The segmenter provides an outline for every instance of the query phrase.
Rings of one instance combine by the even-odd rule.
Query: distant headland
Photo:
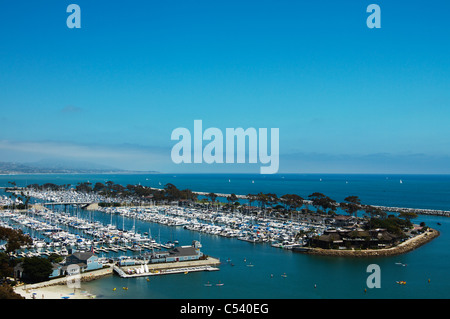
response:
[[[90,163],[74,162],[69,163],[63,162],[41,162],[27,163],[5,162],[0,162],[0,175],[34,174],[157,174],[157,171],[140,171],[126,170],[91,164]]]

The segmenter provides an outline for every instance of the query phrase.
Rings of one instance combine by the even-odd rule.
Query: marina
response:
[[[17,290],[28,299],[115,299],[114,307],[97,307],[100,316],[117,315],[120,302],[137,306],[142,313],[170,318],[203,317],[254,317],[279,318],[304,315],[313,308],[326,318],[354,311],[353,303],[341,299],[379,299],[373,311],[407,313],[408,307],[383,305],[383,299],[412,299],[417,308],[419,299],[450,299],[450,45],[449,0],[428,1],[397,1],[41,1],[3,1],[0,13],[1,36],[0,81],[0,299],[20,299]],[[65,279],[80,273],[82,278],[75,288]],[[41,311],[34,305],[28,308],[36,317]],[[290,302],[274,302],[270,299],[294,299]],[[132,299],[145,299],[141,306]]]
[[[110,197],[97,194],[88,194],[74,191],[73,189],[63,190],[53,190],[37,191],[29,188],[25,189],[17,186],[16,194],[20,194],[24,189],[28,196],[38,199],[41,205],[45,206],[66,205],[77,205],[86,207],[90,204],[101,203],[113,203],[115,200]],[[411,207],[392,206],[382,205],[372,205],[375,207],[388,212],[393,212],[397,213],[404,212],[420,214],[450,217],[450,210],[444,209],[417,208]],[[13,200],[3,195],[0,199],[0,206],[10,206],[13,204]],[[193,191],[193,193],[199,196],[207,197],[210,193],[199,191]],[[231,194],[223,193],[214,193],[219,198],[226,198],[232,195]],[[248,200],[248,196],[236,194],[236,198],[240,200]],[[312,205],[312,200],[304,199],[304,205]],[[158,191],[164,190],[161,188],[149,187],[150,189]],[[123,202],[127,205],[133,206],[132,202]],[[21,203],[21,201],[16,199],[15,203]],[[349,184],[347,180],[345,184]]]
[[[48,256],[53,252],[66,256],[73,251],[84,251],[88,250],[106,257],[117,257],[117,253],[130,253],[142,254],[149,251],[174,248],[176,242],[168,241],[164,243],[151,237],[151,232],[137,232],[136,221],[159,224],[171,227],[180,227],[195,232],[235,239],[253,244],[268,243],[274,248],[304,252],[309,250],[306,246],[311,238],[320,236],[331,229],[340,231],[341,220],[334,216],[320,216],[309,213],[295,214],[288,218],[277,215],[266,214],[265,210],[257,209],[251,213],[249,209],[236,211],[219,207],[204,207],[180,206],[178,202],[172,204],[136,206],[98,206],[94,212],[82,208],[86,201],[105,200],[104,196],[97,194],[87,194],[70,188],[55,190],[31,188],[22,188],[21,192],[39,201],[32,208],[16,211],[6,210],[2,212],[1,222],[8,227],[18,226],[31,231],[33,242],[32,247],[24,247],[13,256],[18,257],[44,255]],[[111,216],[109,223],[100,222],[92,217],[97,213]],[[129,230],[125,229],[125,219],[133,220],[133,227]],[[122,228],[117,221],[117,217],[122,219]],[[312,201],[304,201],[305,206],[311,205]],[[64,208],[55,211],[55,207]],[[110,196],[108,202],[113,202]],[[57,201],[52,204],[49,200]]]
[[[61,211],[57,212],[45,208],[38,210],[33,208],[23,212],[4,211],[2,218],[2,223],[9,226],[19,226],[29,230],[34,240],[34,248],[46,252],[43,248],[59,248],[65,254],[63,247],[70,247],[79,250],[92,250],[97,253],[122,252],[129,251],[138,252],[155,249],[168,249],[174,246],[174,242],[158,243],[151,236],[136,232],[134,227],[130,230],[120,229],[114,224],[104,224]],[[308,230],[318,234],[325,229],[324,225],[303,222],[289,221],[282,222],[267,218],[259,218],[237,213],[227,215],[205,210],[165,206],[148,208],[131,207],[127,208],[101,208],[97,211],[116,217],[122,217],[122,222],[126,219],[132,219],[135,225],[136,220],[174,227],[182,227],[187,230],[241,240],[252,243],[272,243],[274,247],[289,249],[302,244],[296,236],[300,230]]]
[[[352,287],[340,293],[343,298],[355,298],[370,296],[375,298],[396,297],[396,281],[404,280],[409,283],[402,293],[411,296],[425,296],[420,290],[412,291],[413,287],[421,286],[421,278],[428,285],[427,296],[445,295],[445,280],[436,280],[441,274],[430,264],[433,258],[427,254],[446,239],[448,222],[445,217],[429,215],[419,216],[419,220],[438,227],[442,235],[434,242],[402,256],[369,260],[365,258],[345,261],[337,257],[311,256],[295,253],[303,249],[301,237],[294,235],[300,231],[320,235],[331,225],[331,219],[324,223],[312,216],[278,218],[269,214],[247,214],[236,211],[224,211],[215,207],[185,207],[174,205],[138,205],[118,207],[101,207],[92,211],[76,205],[48,205],[39,207],[39,201],[35,207],[24,210],[5,209],[0,216],[3,225],[22,229],[35,239],[33,245],[17,251],[18,256],[30,256],[38,253],[42,256],[57,251],[62,254],[69,254],[71,250],[89,251],[93,248],[100,261],[106,265],[112,262],[130,277],[122,277],[114,270],[115,275],[84,283],[83,287],[99,298],[155,298],[169,296],[176,298],[232,298],[239,296],[246,298],[266,298],[270,296],[277,298],[313,298],[334,297],[340,286]],[[166,272],[172,276],[158,276],[142,270],[142,262],[148,260],[150,255],[170,250],[180,244],[185,245],[194,240],[202,242],[204,252],[220,260],[220,265],[209,266],[220,271],[209,271],[204,268],[194,272],[180,266],[179,270]],[[383,270],[383,289],[364,292],[359,288],[365,281],[367,263],[378,263]],[[135,265],[120,265],[120,260],[134,260]],[[424,261],[429,274],[424,276],[421,271]],[[408,268],[408,273],[397,274],[399,270]],[[408,264],[408,267],[399,267],[396,263]],[[445,254],[438,262],[446,262]],[[127,290],[112,288],[126,286]],[[431,277],[432,291],[428,282]],[[276,296],[269,291],[277,291]],[[408,183],[405,178],[402,186]],[[427,259],[418,258],[425,255]]]

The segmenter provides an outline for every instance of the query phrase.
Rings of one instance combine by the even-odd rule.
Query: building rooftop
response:
[[[190,256],[197,255],[197,250],[192,246],[178,246],[180,247],[176,247],[170,251],[169,250],[170,255],[175,256]]]
[[[88,259],[94,255],[94,253],[90,252],[76,252],[71,255],[73,256],[79,260],[84,261],[88,260]]]

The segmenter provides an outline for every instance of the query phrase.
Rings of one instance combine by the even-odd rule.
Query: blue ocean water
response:
[[[307,299],[352,298],[450,298],[450,276],[450,253],[448,249],[450,224],[450,218],[420,215],[414,222],[419,224],[422,220],[428,225],[439,230],[441,234],[437,239],[407,254],[392,257],[355,259],[305,255],[272,247],[268,244],[253,244],[232,238],[225,238],[157,224],[114,217],[116,224],[124,223],[127,230],[136,223],[136,228],[142,232],[150,230],[153,235],[160,234],[161,241],[177,239],[182,244],[190,244],[193,239],[201,239],[203,253],[222,259],[221,271],[158,276],[151,277],[149,282],[145,278],[125,279],[113,276],[83,284],[83,288],[95,294],[98,298],[125,299],[174,298],[178,299],[199,298],[257,298],[282,299],[301,298]],[[172,183],[181,189],[187,188],[197,191],[244,194],[263,192],[272,192],[280,196],[287,193],[296,193],[305,198],[315,191],[321,192],[338,201],[342,201],[348,195],[358,195],[364,204],[418,208],[450,210],[450,175],[360,175],[298,174],[276,175],[172,174],[120,175],[53,175],[28,175],[0,176],[0,186],[8,186],[8,181],[14,181],[20,186],[33,183],[75,184],[79,182],[105,182],[109,180],[125,185],[136,184],[161,188],[167,183]],[[366,282],[368,275],[367,266],[371,264],[378,264],[381,270],[381,288],[368,288]],[[98,212],[92,217],[109,223],[111,216]],[[406,281],[407,285],[398,285],[396,281]],[[214,286],[220,281],[224,286]],[[205,286],[208,281],[214,285]],[[118,289],[127,286],[128,290]]]

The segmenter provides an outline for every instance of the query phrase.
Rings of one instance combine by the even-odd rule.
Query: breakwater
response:
[[[380,206],[374,206],[372,207],[376,207],[388,212],[396,212],[400,213],[403,212],[420,214],[425,215],[433,215],[446,217],[450,217],[450,211],[444,210],[421,209],[413,208],[392,207]]]

